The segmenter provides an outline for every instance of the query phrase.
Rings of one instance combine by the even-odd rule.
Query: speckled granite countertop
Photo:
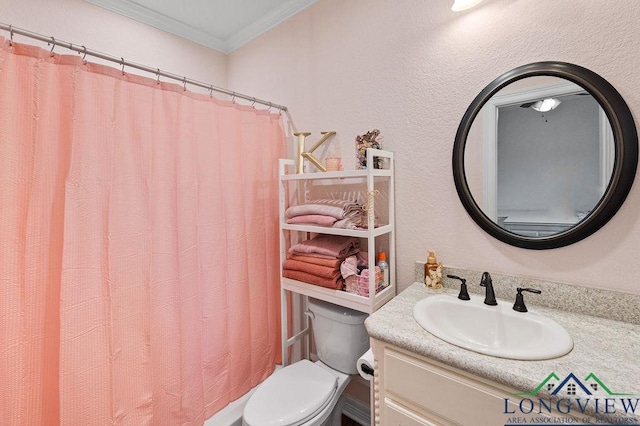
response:
[[[553,319],[564,327],[574,340],[574,349],[566,355],[555,359],[536,361],[521,361],[492,357],[457,347],[434,336],[422,328],[413,318],[412,310],[415,303],[423,298],[444,293],[458,294],[456,290],[444,289],[436,291],[427,289],[417,281],[369,317],[364,324],[371,337],[394,345],[422,356],[432,359],[522,392],[532,392],[552,371],[562,379],[571,373],[582,380],[593,372],[612,393],[632,394],[632,403],[640,396],[640,325],[632,324],[575,313],[535,306],[528,302],[529,309]],[[623,408],[616,403],[616,415],[604,414],[604,406],[600,407],[599,418],[606,418],[609,422],[640,423],[640,404],[636,407],[635,415],[625,414]],[[588,404],[586,414],[596,416],[594,405]],[[549,392],[541,390],[537,397],[549,397]],[[607,397],[606,393],[599,392],[598,397],[603,399]]]

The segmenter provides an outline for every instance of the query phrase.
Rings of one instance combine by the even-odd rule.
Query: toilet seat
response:
[[[330,403],[338,388],[338,378],[330,372],[307,360],[301,360],[274,373],[261,384],[252,395],[245,407],[243,417],[244,422],[248,425],[273,426],[296,426],[304,423],[313,417]]]

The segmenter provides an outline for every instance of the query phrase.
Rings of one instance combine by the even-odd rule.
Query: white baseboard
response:
[[[359,423],[364,426],[368,426],[371,425],[371,421],[370,408],[364,404],[357,400],[347,395],[346,397],[345,404],[343,410],[343,415]]]

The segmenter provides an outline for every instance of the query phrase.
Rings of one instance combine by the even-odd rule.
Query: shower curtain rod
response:
[[[213,91],[231,96],[233,101],[234,98],[240,98],[251,102],[260,104],[286,112],[288,107],[246,95],[187,78],[146,66],[124,60],[124,58],[119,58],[88,49],[82,45],[76,45],[50,37],[15,27],[6,24],[0,23],[0,30],[8,31],[10,34],[10,39],[13,43],[13,35],[16,34],[38,40],[53,45],[51,52],[58,46],[77,52],[83,55],[83,59],[88,55],[120,64],[123,68],[128,67],[154,74],[159,78],[161,76],[182,82],[185,88],[187,84],[203,88],[209,90],[211,95]]]

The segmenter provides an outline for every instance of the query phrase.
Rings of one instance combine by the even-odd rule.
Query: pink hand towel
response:
[[[340,275],[340,271],[336,268],[324,266],[289,259],[284,262],[283,267],[284,270],[289,270],[300,271],[311,274],[321,277],[333,279]]]
[[[315,256],[309,256],[293,254],[288,255],[288,259],[324,266],[331,267],[337,270],[342,262],[342,259],[332,258],[322,258]]]
[[[337,219],[331,216],[312,214],[314,215],[305,215],[297,216],[290,218],[286,218],[286,223],[291,224],[311,224],[330,227],[336,223]]]
[[[359,252],[359,240],[354,237],[349,237],[321,234],[313,238],[294,245],[289,249],[289,253],[305,255],[314,254],[333,257],[342,259]]]
[[[283,270],[283,277],[289,278],[308,283],[324,287],[340,290],[344,287],[344,281],[340,275],[335,278],[327,278],[321,277],[311,274],[306,273],[301,271],[287,270]]]

